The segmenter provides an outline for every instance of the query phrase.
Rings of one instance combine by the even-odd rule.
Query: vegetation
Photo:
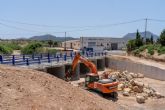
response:
[[[13,50],[20,50],[21,48],[21,46],[13,42],[7,43],[9,42],[4,42],[6,43],[1,43],[0,46],[0,54],[12,54]]]
[[[20,50],[21,48],[21,46],[15,43],[5,43],[2,45],[6,45],[5,46],[14,50]]]
[[[22,54],[35,54],[40,53],[43,49],[43,45],[39,42],[33,42],[24,47],[21,51]]]
[[[47,49],[47,53],[54,54],[58,51],[55,49]]]
[[[6,46],[1,44],[0,47],[0,54],[10,54],[14,51],[12,49]]]
[[[165,29],[164,29],[161,34],[160,37],[160,44],[163,46],[165,46]]]
[[[51,40],[48,41],[49,47],[52,47],[53,43],[53,41]]]
[[[154,55],[156,51],[159,55],[164,54],[165,54],[165,30],[163,30],[160,36],[161,37],[157,39],[157,42],[154,42],[153,37],[152,35],[151,38],[146,38],[145,41],[146,42],[144,42],[142,37],[140,35],[138,31],[137,32],[136,37],[137,38],[129,41],[128,40],[127,48],[127,52],[130,53],[131,53],[136,56],[140,56],[141,54],[139,53],[146,52],[150,55]]]
[[[143,39],[139,33],[139,31],[137,30],[135,42],[135,45],[137,48],[143,45]]]
[[[130,52],[137,49],[141,46],[143,45],[143,39],[139,33],[137,29],[136,38],[137,39],[129,40],[127,46],[127,51]]]

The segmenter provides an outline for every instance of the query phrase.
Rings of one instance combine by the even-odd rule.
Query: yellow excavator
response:
[[[110,79],[112,78],[108,79],[109,78],[105,79],[99,79],[99,75],[98,74],[97,69],[94,63],[93,63],[86,58],[81,56],[80,53],[77,53],[74,58],[72,64],[71,70],[67,71],[66,75],[65,73],[65,77],[67,80],[71,80],[70,79],[74,73],[76,66],[80,60],[83,64],[84,64],[90,69],[90,73],[87,73],[85,79],[85,87],[89,88],[87,89],[92,89],[100,92],[104,94],[111,94],[115,99],[118,96],[117,91],[118,81],[117,83],[116,79]]]

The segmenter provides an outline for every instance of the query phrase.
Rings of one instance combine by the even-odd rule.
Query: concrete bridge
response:
[[[65,73],[71,67],[73,58],[74,58],[75,53],[65,54],[60,54],[62,53],[54,55],[52,54],[33,55],[29,55],[13,56],[0,56],[0,58],[1,64],[5,64],[27,68],[33,69],[46,72],[51,74],[62,79],[64,79]],[[86,57],[90,60],[96,65],[98,70],[103,70],[106,68],[116,69],[119,70],[124,71],[126,70],[130,72],[138,73],[142,73],[147,77],[160,80],[164,80],[165,82],[165,68],[162,68],[158,66],[149,65],[144,63],[140,63],[137,61],[132,61],[128,59],[115,57],[102,52],[103,53],[86,53],[82,55]],[[80,74],[84,74],[88,72],[89,72],[89,68],[87,68],[84,64],[80,62],[77,66],[76,69],[76,71],[73,77],[72,78],[73,80],[77,80],[80,78]]]
[[[69,53],[48,54],[50,53],[45,54],[33,55],[18,55],[0,56],[0,60],[1,64],[5,64],[10,65],[17,66],[25,68],[33,69],[46,72],[54,75],[59,78],[64,79],[65,73],[71,68],[72,62],[73,59],[76,53],[72,52],[71,53],[67,54]],[[84,56],[88,58],[90,60],[96,65],[98,70],[104,70],[105,66],[105,59],[106,53],[102,52],[97,53],[95,52],[87,52],[81,55]],[[72,79],[74,80],[78,80],[80,77],[80,73],[84,74],[88,72],[89,72],[89,70],[83,63],[79,63],[76,68],[76,71]]]

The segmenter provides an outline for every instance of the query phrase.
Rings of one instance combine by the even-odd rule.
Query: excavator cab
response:
[[[86,75],[85,80],[85,87],[88,87],[89,84],[95,82],[99,81],[99,76],[95,74],[90,73]]]

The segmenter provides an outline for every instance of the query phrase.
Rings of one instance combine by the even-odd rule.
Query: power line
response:
[[[108,27],[112,25],[119,25],[132,23],[137,22],[144,20],[145,19],[139,19],[130,21],[122,22],[111,24],[98,25],[86,26],[67,26],[55,25],[57,26],[50,25],[40,24],[28,23],[15,21],[9,20],[0,19],[0,21],[8,22],[12,23],[21,24],[34,26],[41,27],[49,27],[64,28],[85,28],[100,27]]]
[[[161,22],[165,22],[165,20],[155,19],[147,19],[151,21]]]
[[[33,32],[39,32],[37,31],[31,30],[22,28],[9,25],[8,24],[0,23],[0,25],[10,28],[20,30]]]
[[[73,32],[84,31],[91,30],[95,30],[95,28],[103,28],[115,26],[121,25],[128,24],[141,21],[145,19],[139,19],[137,20],[129,21],[125,22],[121,22],[112,24],[102,25],[89,26],[81,27],[82,28],[86,28],[84,29],[69,30],[67,31],[51,32],[39,32],[42,33],[58,33]],[[11,28],[19,30],[27,31],[30,32],[28,31],[33,32],[38,32],[40,31],[31,30],[18,27],[10,25],[3,23],[0,22],[0,25],[10,28]],[[27,24],[30,25],[35,25],[37,24]],[[39,26],[44,26],[42,25],[37,25]],[[44,25],[47,26],[49,25]]]
[[[10,28],[20,30],[31,32],[44,33],[53,33],[51,32],[44,32],[32,30],[27,29],[14,26],[6,24],[0,22],[0,25]],[[65,33],[61,31],[62,32],[52,32],[55,33]]]

